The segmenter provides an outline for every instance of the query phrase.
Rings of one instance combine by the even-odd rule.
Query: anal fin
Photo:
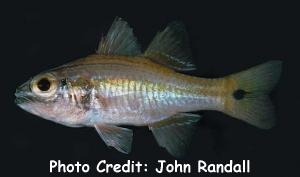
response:
[[[193,135],[195,129],[195,125],[197,122],[201,117],[201,116],[195,114],[183,113],[179,113],[167,119],[154,124],[149,125],[150,130],[153,132],[155,138],[160,146],[166,148],[167,151],[172,155],[178,158],[183,157],[185,154],[192,139],[192,135]]]
[[[94,126],[96,130],[108,147],[109,146],[114,147],[114,148],[123,153],[127,153],[126,154],[130,153],[131,149],[133,132],[129,129],[116,126],[112,125],[108,125],[104,124],[105,125],[100,124]]]

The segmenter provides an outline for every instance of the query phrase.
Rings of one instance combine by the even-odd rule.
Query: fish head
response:
[[[66,78],[62,76],[60,72],[52,71],[39,74],[18,87],[16,90],[15,95],[16,96],[15,103],[24,110],[38,116],[51,121],[71,127],[75,127],[82,126],[84,121],[84,117],[83,110],[81,109],[70,101],[70,94],[69,89],[66,82]]]

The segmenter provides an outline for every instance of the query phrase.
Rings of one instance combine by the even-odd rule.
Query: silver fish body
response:
[[[162,67],[146,59],[138,59],[146,62],[132,65],[138,58],[106,57],[93,56],[79,60],[80,65],[73,63],[69,64],[52,71],[67,78],[67,83],[65,87],[62,87],[60,91],[66,105],[72,105],[78,110],[70,113],[78,116],[77,120],[84,120],[83,124],[92,126],[96,123],[122,124],[131,125],[146,125],[160,121],[178,113],[199,110],[221,110],[224,102],[220,96],[224,82],[220,79],[201,79],[176,73],[167,68],[160,69]],[[98,60],[97,64],[90,65],[88,61],[96,58]],[[122,64],[117,63],[119,59],[123,60]],[[78,112],[84,112],[84,114],[78,114]]]

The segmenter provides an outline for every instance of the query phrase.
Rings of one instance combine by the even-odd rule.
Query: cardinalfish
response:
[[[184,25],[179,22],[170,23],[164,30],[158,32],[144,53],[141,52],[139,45],[131,27],[122,18],[116,18],[106,36],[102,37],[97,50],[95,54],[71,62],[39,74],[17,88],[16,93],[16,104],[24,110],[48,120],[71,127],[94,127],[105,143],[123,153],[129,153],[131,149],[133,131],[128,128],[120,127],[124,125],[135,126],[148,126],[160,146],[164,148],[172,155],[176,157],[182,157],[187,150],[197,123],[202,116],[188,112],[203,110],[213,110],[222,112],[232,117],[246,122],[254,126],[264,129],[270,129],[275,123],[273,107],[268,95],[279,79],[281,71],[281,61],[270,61],[241,72],[218,78],[200,78],[183,74],[183,72],[194,70],[195,66],[191,60],[191,54],[188,44],[188,40]]]

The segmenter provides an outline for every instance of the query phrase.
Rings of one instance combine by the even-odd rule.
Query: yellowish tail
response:
[[[279,79],[281,71],[282,61],[270,61],[265,63],[251,68],[245,71],[230,75],[226,77],[226,87],[229,91],[229,93],[226,97],[225,102],[225,106],[223,112],[236,118],[244,121],[255,126],[263,129],[267,129],[272,128],[275,124],[275,119],[273,107],[268,95]]]

